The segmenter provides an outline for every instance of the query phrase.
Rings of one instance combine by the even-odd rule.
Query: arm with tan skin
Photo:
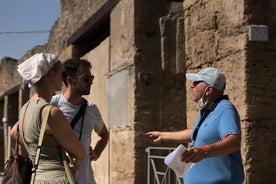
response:
[[[80,160],[84,159],[85,153],[85,151],[82,145],[76,136],[69,124],[66,118],[60,109],[54,106],[53,106],[50,113],[46,128],[45,133],[52,134],[60,145],[71,155],[78,160]]]
[[[77,161],[83,159],[84,157],[85,152],[83,147],[75,135],[68,123],[67,120],[63,114],[57,107],[53,107],[51,110],[51,115],[50,113],[49,118],[46,126],[45,133],[52,134],[56,138],[60,145],[72,155],[71,162],[69,165],[72,170],[78,170],[78,166]],[[16,140],[16,138],[18,123],[16,123],[12,128],[10,132],[10,136],[15,140]],[[21,136],[19,136],[19,144],[23,144]]]
[[[157,131],[149,132],[145,133],[146,138],[152,143],[159,143],[164,141],[168,141],[177,142],[187,143],[191,141],[190,137],[191,135],[192,129],[186,129],[184,130],[172,132],[161,132]]]
[[[109,133],[105,125],[104,125],[102,129],[98,135],[100,138],[97,142],[95,146],[94,151],[90,145],[90,160],[96,161],[100,156],[107,144],[109,139]]]
[[[10,131],[10,137],[14,140],[16,141],[17,137],[17,129],[19,125],[18,121],[17,124],[16,122]],[[27,153],[27,151],[25,147],[21,136],[19,134],[19,144],[24,146],[21,147],[21,149],[25,150],[26,151],[23,151]]]
[[[239,150],[240,149],[241,141],[240,137],[239,135],[231,134],[227,136],[222,140],[213,144],[205,145],[203,146],[206,146],[208,150],[208,157],[222,156],[225,155],[232,153]],[[182,161],[195,163],[200,161],[206,157],[205,152],[199,147],[192,147],[187,150],[187,151],[183,153],[182,157],[183,157]]]
[[[12,127],[11,131],[10,129],[10,133],[11,139],[12,137],[15,141],[16,139],[17,134],[18,122]],[[23,143],[22,140],[21,136],[19,136],[19,144],[22,144]]]

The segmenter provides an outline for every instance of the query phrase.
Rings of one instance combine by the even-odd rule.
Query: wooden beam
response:
[[[106,35],[107,31],[109,34],[110,28],[110,13],[112,9],[116,6],[119,1],[120,0],[108,0],[99,10],[86,21],[85,21],[83,25],[76,30],[68,39],[67,41],[67,45],[74,44],[94,44],[90,42],[97,42],[98,38],[100,38],[102,34]]]

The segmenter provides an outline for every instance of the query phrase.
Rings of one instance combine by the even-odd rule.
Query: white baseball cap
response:
[[[212,67],[207,67],[209,68],[206,68],[197,73],[187,73],[186,76],[187,79],[193,81],[203,81],[212,86],[218,90],[223,91],[226,83],[226,79],[223,73],[216,68]]]

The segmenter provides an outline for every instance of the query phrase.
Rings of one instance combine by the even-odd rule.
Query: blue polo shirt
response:
[[[194,165],[184,176],[184,183],[187,184],[242,184],[244,179],[244,172],[243,168],[241,155],[240,151],[236,151],[236,152],[223,156],[212,157],[206,158],[199,162]],[[234,134],[241,135],[240,123],[240,119],[238,113],[236,109],[229,100],[224,99],[219,102],[215,108],[207,117],[203,122],[200,127],[197,136],[196,141],[192,144],[195,146],[199,146],[211,144],[217,142],[221,140],[226,136],[230,134]],[[195,128],[199,122],[202,114],[200,112],[194,124],[193,133]]]

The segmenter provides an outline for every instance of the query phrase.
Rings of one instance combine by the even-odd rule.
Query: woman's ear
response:
[[[48,73],[49,77],[50,81],[51,81],[55,80],[56,76],[55,72],[53,71],[49,71],[49,75]]]

